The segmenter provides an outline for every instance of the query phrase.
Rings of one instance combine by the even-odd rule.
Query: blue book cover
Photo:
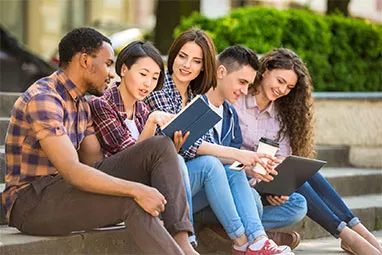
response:
[[[193,144],[202,136],[208,132],[221,118],[217,113],[213,111],[200,95],[198,95],[169,122],[165,126],[161,127],[163,133],[172,138],[175,131],[182,131],[183,136],[187,131],[190,131],[190,134],[182,146],[182,149],[186,150]]]

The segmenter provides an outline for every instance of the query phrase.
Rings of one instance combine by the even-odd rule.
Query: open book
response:
[[[213,111],[200,95],[198,95],[188,104],[170,121],[165,125],[161,127],[162,132],[168,136],[172,138],[175,131],[182,131],[183,136],[187,131],[190,131],[190,134],[183,145],[182,144],[182,149],[186,150],[193,144],[219,121],[222,119],[217,113]]]

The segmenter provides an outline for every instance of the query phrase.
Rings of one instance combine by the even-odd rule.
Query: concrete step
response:
[[[382,229],[382,193],[378,194],[367,195],[357,196],[343,197],[343,200],[356,216],[360,218],[361,222],[370,230],[377,230]],[[319,225],[311,220],[306,216],[302,221],[292,226],[286,228],[283,230],[294,230],[300,233],[301,237],[305,239],[319,238],[331,235]]]
[[[8,117],[11,115],[11,111],[15,102],[20,95],[20,93],[4,92],[0,92],[0,117]]]
[[[109,230],[97,230],[86,232],[72,234],[68,236],[58,237],[44,237],[24,235],[14,228],[0,226],[0,254],[6,255],[15,254],[141,254],[140,250],[131,239],[129,235],[125,229]]]
[[[323,168],[321,172],[338,193],[341,197],[352,196],[357,196],[362,195],[382,193],[382,169],[368,169],[346,168]],[[5,174],[5,162],[4,147],[0,147],[0,183],[4,182]],[[5,218],[0,216],[0,222],[4,222]],[[0,215],[2,215],[2,208],[0,208]],[[0,186],[0,192],[4,189]]]
[[[97,230],[86,232],[81,232],[62,237],[41,237],[24,235],[15,229],[4,226],[0,226],[0,254],[101,254],[138,254],[139,250],[128,235],[126,229],[102,230]],[[361,219],[365,226],[372,230],[382,228],[382,194],[374,195],[354,197],[348,197],[343,200],[352,208],[354,213]],[[198,250],[203,254],[231,254],[231,245],[229,240],[225,240],[218,242],[215,240],[209,240],[200,232],[198,233],[199,245]],[[306,218],[303,221],[295,225],[283,230],[297,230],[301,235],[302,239],[319,238],[330,235],[315,223]],[[303,243],[296,254],[314,254],[309,252],[309,243],[319,241],[303,241],[303,242]],[[317,252],[318,247],[313,249]],[[317,255],[323,253],[313,253]],[[340,251],[337,246],[336,250]],[[326,247],[325,244],[322,248]]]
[[[345,202],[353,212],[369,230],[378,230],[382,229],[382,194],[377,194],[371,195],[349,197],[344,197]],[[198,232],[199,251],[203,254],[231,254],[231,242],[229,239],[225,239],[207,229],[203,229],[203,226],[198,226],[198,229],[202,229]],[[330,234],[319,225],[311,220],[306,216],[302,221],[290,227],[279,229],[279,231],[297,231],[301,236],[302,240],[322,238],[330,236]],[[316,253],[309,253],[310,249],[309,244],[311,240],[305,242],[305,245],[300,246],[296,249],[297,253],[296,254],[325,254],[325,244],[318,241],[313,240],[317,244],[321,243],[321,250],[320,247],[315,246],[313,250]],[[341,251],[338,244],[336,251]],[[339,241],[333,237],[331,239]],[[339,254],[336,252],[331,252],[334,254]],[[322,253],[317,253],[319,250]]]
[[[302,240],[300,244],[294,251],[295,255],[312,255],[333,254],[342,254],[344,255],[349,254],[340,248],[340,239],[337,239],[333,237],[325,237],[327,238],[312,239],[308,239]],[[382,246],[382,230],[378,230],[380,231],[374,231],[373,234],[377,239]]]
[[[327,165],[325,166],[332,167],[345,167],[350,166],[349,159],[349,148],[348,146],[336,145],[318,145],[316,146],[317,158],[319,159],[327,161]]]
[[[5,139],[9,123],[10,119],[10,117],[0,117],[0,145],[4,145],[5,143]]]
[[[338,193],[341,197],[348,196],[354,196],[367,194],[371,194],[382,193],[382,169],[374,169],[352,168],[339,168],[325,167],[320,171],[323,175],[334,188]]]

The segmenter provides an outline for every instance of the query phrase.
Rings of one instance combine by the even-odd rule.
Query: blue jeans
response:
[[[279,206],[263,206],[262,204],[261,197],[257,191],[252,187],[253,196],[258,214],[261,219],[263,227],[267,230],[275,229],[292,225],[302,220],[305,216],[307,212],[307,204],[305,198],[301,195],[297,193],[293,193],[285,203]],[[200,193],[193,197],[194,211],[192,212],[198,212],[196,215],[196,220],[200,222],[212,224],[217,224],[219,221],[209,207],[202,209],[208,205],[208,201],[206,201],[204,194]],[[201,211],[199,210],[204,209]]]
[[[306,199],[302,195],[297,193],[293,193],[289,196],[289,200],[279,206],[274,206],[270,205],[262,206],[261,195],[253,187],[253,194],[263,225],[266,230],[270,230],[284,227],[292,225],[302,220],[305,216],[307,212],[307,204]]]
[[[360,222],[358,218],[353,214],[343,201],[338,194],[322,175],[318,172],[313,176],[296,191],[301,194],[307,199],[308,211],[307,215],[334,236],[338,238],[341,231],[347,226],[351,228],[352,227]]]
[[[188,204],[189,205],[190,217],[191,223],[194,225],[192,209],[192,195],[189,177],[188,173],[188,169],[183,157],[178,154],[178,159],[182,177],[185,190]],[[195,234],[193,235],[188,238],[190,242],[194,242],[197,243]]]
[[[257,236],[265,235],[265,231],[261,223],[256,207],[253,196],[244,172],[240,171],[232,171],[228,169],[229,166],[224,167],[216,157],[210,156],[201,156],[186,162],[188,168],[193,198],[193,212],[196,212],[209,205],[224,228],[231,239],[237,238],[245,233],[250,244]]]

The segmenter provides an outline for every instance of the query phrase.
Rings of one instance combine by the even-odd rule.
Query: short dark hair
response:
[[[59,44],[59,67],[65,67],[72,61],[73,56],[79,52],[86,53],[90,55],[100,49],[104,41],[111,45],[111,41],[106,37],[99,32],[92,28],[87,27],[83,27],[74,29],[65,35],[61,40]]]
[[[259,61],[257,56],[255,52],[252,50],[244,46],[230,46],[222,51],[219,55],[218,58],[218,65],[224,65],[228,72],[229,73],[235,71],[236,71],[240,68],[248,65],[252,67],[256,72],[259,68]]]
[[[160,74],[157,85],[153,90],[158,90],[163,87],[164,79],[164,63],[159,51],[155,47],[151,42],[134,41],[128,45],[124,48],[122,50],[118,55],[115,66],[116,72],[121,77],[121,73],[122,65],[125,64],[129,70],[132,65],[136,63],[139,58],[150,57],[160,68]]]
[[[208,36],[206,32],[200,29],[192,28],[185,31],[175,39],[170,48],[168,54],[168,60],[167,64],[169,73],[172,74],[173,72],[173,64],[176,57],[183,45],[189,42],[193,42],[200,46],[202,50],[203,54],[203,65],[202,70],[198,76],[194,80],[190,82],[191,91],[195,94],[203,94],[207,92],[211,87],[215,88],[217,84],[217,80],[216,55],[216,50],[213,42],[210,36]]]

